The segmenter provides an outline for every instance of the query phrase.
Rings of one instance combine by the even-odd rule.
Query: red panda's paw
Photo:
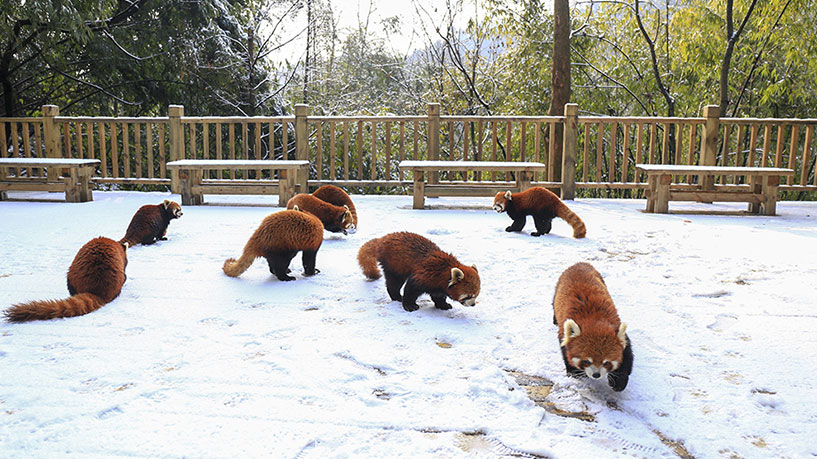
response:
[[[509,226],[505,228],[505,231],[508,232],[513,232],[516,230],[512,227],[514,226]]]
[[[435,303],[435,307],[438,309],[443,310],[448,310],[452,309],[452,305],[445,301],[441,303]]]
[[[419,308],[419,306],[415,304],[411,304],[406,302],[403,302],[403,307],[405,311],[412,312],[417,311]]]
[[[531,236],[538,237],[542,235],[544,233],[538,232],[533,232],[532,231]]]
[[[314,268],[314,269],[310,271],[308,270],[304,270],[304,275],[307,276],[312,276],[316,274],[320,273],[320,270],[316,268]]]
[[[623,391],[626,387],[628,383],[629,377],[628,375],[613,372],[608,374],[608,383],[612,390],[618,392]]]
[[[292,281],[296,279],[295,277],[284,274],[285,275],[276,275],[277,278],[281,281]]]

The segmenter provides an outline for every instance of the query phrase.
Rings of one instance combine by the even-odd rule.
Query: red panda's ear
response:
[[[564,323],[563,327],[564,331],[564,336],[562,341],[561,346],[565,347],[571,339],[577,337],[581,335],[581,330],[579,326],[575,321],[571,319],[567,319]]]
[[[510,201],[512,200],[512,193],[509,189],[508,191],[506,191],[504,195],[507,200]]]
[[[620,341],[622,345],[622,347],[626,348],[627,344],[626,335],[627,324],[622,322],[618,330],[617,336]]]
[[[301,211],[298,205],[294,205],[292,210],[297,211]]]
[[[451,269],[451,277],[450,281],[448,285],[449,288],[464,278],[464,273],[458,268],[454,267],[452,268]]]
[[[348,205],[344,205],[343,207],[344,207],[346,211],[350,211],[350,207],[349,209]]]
[[[168,199],[165,199],[162,204],[165,209],[167,209],[171,203],[172,202]]]
[[[472,263],[471,268],[478,272],[477,268],[475,264],[473,264]]]

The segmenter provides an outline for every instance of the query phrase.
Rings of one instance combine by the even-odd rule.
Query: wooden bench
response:
[[[727,202],[749,202],[749,212],[766,215],[775,215],[778,197],[777,193],[780,176],[793,176],[793,169],[762,167],[694,166],[672,165],[654,165],[636,164],[637,170],[647,173],[648,181],[646,212],[657,213],[668,213],[668,201]],[[749,186],[747,190],[732,190],[716,189],[712,182],[711,177],[716,175],[749,176]],[[685,189],[674,189],[672,182],[672,175],[691,175],[700,177],[698,186]]]
[[[413,172],[413,209],[420,209],[424,207],[425,196],[491,196],[497,192],[508,190],[523,191],[531,187],[531,179],[534,172],[543,172],[547,169],[544,164],[536,162],[507,162],[432,161],[407,160],[399,162],[399,169]],[[516,183],[514,187],[494,182],[485,183],[475,182],[467,184],[448,184],[426,183],[425,177],[427,172],[439,172],[442,171],[467,172],[516,172]]]
[[[94,159],[38,158],[0,158],[0,169],[4,172],[0,176],[0,200],[8,200],[7,191],[11,190],[32,191],[64,191],[66,202],[85,202],[93,200],[90,180],[100,160]],[[31,168],[47,168],[49,173],[45,176],[30,176]],[[29,170],[29,176],[21,176],[19,172],[22,167]],[[8,173],[9,168],[17,168],[17,174],[12,176]]]
[[[203,194],[273,194],[277,191],[279,198],[279,206],[286,206],[289,199],[295,195],[298,189],[306,193],[308,183],[297,183],[298,176],[307,177],[309,162],[305,160],[217,160],[207,159],[197,160],[188,159],[169,162],[166,165],[169,170],[178,170],[183,205],[199,205],[204,203]],[[262,170],[279,171],[279,180],[203,180],[203,170],[223,170],[225,169],[234,170]]]

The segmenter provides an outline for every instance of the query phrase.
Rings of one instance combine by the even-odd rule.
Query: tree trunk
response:
[[[571,91],[570,58],[570,38],[571,28],[569,0],[554,0],[554,26],[552,72],[552,96],[548,116],[563,116],[565,104],[569,102]],[[550,152],[548,174],[548,181],[557,181],[561,179],[562,148],[563,136],[563,126],[557,123],[555,131],[550,134],[554,136],[554,151]]]

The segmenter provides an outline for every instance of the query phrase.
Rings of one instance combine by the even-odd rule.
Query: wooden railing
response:
[[[169,106],[168,117],[63,117],[56,106],[44,106],[42,118],[0,118],[0,144],[6,145],[6,156],[33,157],[97,158],[102,162],[94,179],[98,183],[133,185],[161,185],[177,190],[175,176],[164,168],[168,161],[187,158],[238,159],[308,159],[312,165],[309,180],[316,185],[330,183],[345,186],[405,191],[413,178],[396,167],[403,159],[430,159],[476,161],[536,161],[545,163],[549,170],[534,177],[534,184],[560,189],[568,199],[576,188],[600,197],[614,190],[643,190],[646,186],[645,177],[635,171],[635,163],[783,167],[795,169],[795,175],[780,185],[782,191],[817,191],[815,172],[817,119],[774,119],[718,118],[716,106],[706,107],[701,118],[623,117],[578,116],[578,107],[568,103],[565,116],[441,116],[439,104],[429,104],[428,113],[418,116],[309,116],[309,107],[297,104],[295,116],[275,117],[186,117],[182,106]],[[509,173],[442,173],[428,179],[451,184],[469,181],[512,182],[515,178]],[[210,180],[248,180],[269,179],[269,172],[225,170],[210,172]],[[564,127],[562,164],[555,164],[556,128]],[[733,177],[715,177],[715,187],[747,186]],[[7,176],[43,175],[42,170],[9,170]],[[693,177],[678,176],[676,182],[693,182]],[[553,175],[560,165],[562,176]]]

